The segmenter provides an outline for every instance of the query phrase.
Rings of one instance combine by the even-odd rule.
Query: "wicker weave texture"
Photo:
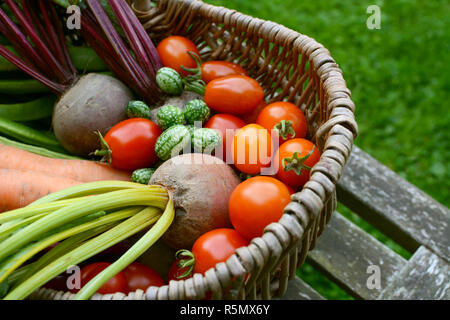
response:
[[[313,249],[318,238],[324,229],[336,207],[336,195],[335,188],[351,151],[358,130],[354,115],[354,105],[340,69],[326,48],[313,39],[275,23],[251,17],[229,9],[209,5],[197,0],[159,0],[156,7],[150,5],[150,0],[137,0],[131,5],[145,28],[156,43],[167,36],[176,34],[186,36],[196,43],[204,60],[224,60],[238,62],[263,86],[268,102],[284,100],[295,104],[304,111],[308,121],[310,139],[320,148],[321,160],[312,168],[310,181],[292,199],[279,222],[269,225],[262,237],[253,239],[248,247],[241,248],[225,262],[206,272],[204,276],[196,274],[191,279],[171,282],[164,287],[150,287],[146,292],[138,291],[130,294],[94,295],[91,299],[130,299],[134,300],[149,299],[203,299],[207,292],[212,292],[212,299],[270,299],[284,294],[289,279],[295,276],[295,272],[305,261],[308,251]],[[73,294],[39,288],[30,298],[43,299],[71,299]]]

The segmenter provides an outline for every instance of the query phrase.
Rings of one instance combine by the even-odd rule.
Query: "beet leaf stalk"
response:
[[[97,53],[114,73],[120,79],[131,88],[150,105],[156,104],[161,98],[162,93],[159,89],[155,79],[156,73],[162,66],[159,56],[151,39],[125,0],[108,0],[109,6],[121,29],[125,35],[125,39],[120,35],[109,18],[107,13],[98,0],[86,0],[87,7],[82,11],[81,18],[82,20],[81,31],[86,41]]]
[[[149,105],[157,104],[161,100],[163,95],[156,82],[156,73],[162,65],[154,45],[143,27],[125,0],[85,0],[82,4],[80,19],[81,25],[80,33],[108,68],[114,73],[115,77],[97,73],[79,75],[72,61],[67,47],[63,13],[59,17],[57,7],[80,3],[74,0],[5,0],[5,8],[0,10],[0,32],[11,44],[10,49],[0,44],[0,54],[12,64],[49,88],[59,97],[54,108],[52,122],[55,135],[61,145],[72,154],[85,157],[101,147],[97,132],[103,135],[113,126],[126,118],[126,105],[137,95]]]
[[[21,70],[42,83],[56,94],[61,95],[79,78],[70,60],[67,48],[64,41],[58,41],[64,38],[62,26],[55,9],[53,5],[47,1],[41,0],[22,0],[19,7],[13,0],[5,0],[5,4],[7,5],[18,24],[13,21],[13,17],[10,17],[4,10],[0,8],[0,31],[8,40],[12,45],[18,55],[9,50],[6,46],[0,45],[0,54],[11,63]],[[39,11],[45,14],[38,15]]]

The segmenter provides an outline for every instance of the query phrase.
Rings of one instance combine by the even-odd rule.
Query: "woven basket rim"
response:
[[[178,287],[183,282],[193,287],[199,283],[206,283],[206,277],[218,277],[212,273],[218,271],[231,273],[227,268],[232,268],[233,277],[241,277],[253,271],[253,266],[245,266],[240,256],[252,246],[260,246],[265,239],[274,237],[279,241],[280,237],[289,237],[289,242],[298,241],[302,239],[291,239],[294,235],[285,224],[292,221],[289,205],[302,206],[305,211],[314,215],[318,215],[325,201],[324,194],[309,186],[319,184],[326,194],[333,192],[340,177],[351,150],[344,150],[343,159],[337,160],[337,156],[332,152],[326,154],[327,134],[332,133],[343,136],[350,140],[352,145],[358,134],[358,128],[354,115],[355,106],[351,98],[351,92],[347,87],[340,68],[331,55],[328,49],[312,38],[274,22],[253,17],[225,7],[207,4],[199,0],[164,0],[171,3],[181,3],[195,9],[197,14],[206,19],[215,19],[214,22],[232,25],[239,23],[245,23],[259,29],[257,35],[261,37],[269,37],[270,41],[276,44],[289,47],[300,55],[304,55],[311,64],[324,86],[324,90],[328,97],[327,106],[331,106],[332,113],[337,110],[336,114],[318,128],[313,139],[325,139],[324,149],[321,154],[319,162],[312,168],[310,181],[298,192],[291,197],[291,203],[286,207],[280,220],[267,226],[263,235],[252,240],[249,246],[240,248],[224,262],[218,264],[209,270],[204,275],[196,274],[191,278],[186,280],[171,280],[167,285],[160,287],[149,287],[146,291],[138,290],[127,295],[120,293],[102,295],[97,293],[90,298],[104,300],[121,299],[145,300],[147,295],[157,296],[159,290],[164,290],[167,296],[170,288]],[[52,296],[61,299],[70,299],[74,294],[46,288],[41,288],[34,292],[38,298]],[[310,204],[306,208],[304,203],[306,194],[317,199],[315,207]],[[320,181],[315,180],[316,175],[326,175],[332,184],[322,185]],[[330,162],[333,166],[340,161],[339,170],[329,173]],[[136,9],[135,2],[130,5],[139,17],[147,13]],[[300,224],[302,235],[306,234],[311,225],[305,227]],[[280,224],[283,219],[287,222]]]

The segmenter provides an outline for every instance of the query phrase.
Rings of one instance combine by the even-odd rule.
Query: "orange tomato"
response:
[[[280,181],[272,177],[264,176],[257,176],[248,179],[239,184],[231,194],[229,202],[229,214],[231,222],[236,231],[251,241],[254,237],[262,236],[265,227],[272,222],[277,222],[281,217],[286,206],[290,201],[290,192],[286,185]]]
[[[264,97],[264,91],[257,81],[247,76],[239,75],[231,75],[213,80],[206,85],[204,97],[205,103],[213,110],[222,113],[227,113],[235,115],[241,115],[253,111],[260,104]]]
[[[310,179],[310,169],[320,160],[320,154],[318,148],[311,141],[301,138],[289,140],[282,144],[277,151],[275,157],[276,164],[278,168],[277,176],[280,180],[289,185],[295,187],[301,187]]]
[[[287,140],[295,138],[305,138],[308,130],[307,120],[302,110],[294,104],[287,102],[276,102],[268,105],[262,109],[257,118],[256,123],[264,127],[272,134],[274,134],[279,137],[279,141],[280,145]]]
[[[184,37],[180,36],[169,36],[160,42],[157,47],[157,51],[160,57],[162,63],[165,67],[169,67],[175,70],[179,73],[184,76],[188,75],[189,73],[181,68],[181,66],[188,68],[195,68],[197,65],[196,61],[190,56],[188,52],[193,52],[200,56],[199,51],[195,44],[190,40]]]
[[[241,75],[248,76],[246,70],[239,65],[235,63],[227,61],[207,61],[202,64],[201,69],[202,75],[202,79],[206,84],[216,79],[227,76],[232,75]]]
[[[204,274],[208,269],[215,267],[216,263],[224,262],[240,247],[248,246],[249,242],[248,240],[235,230],[230,228],[219,228],[208,232],[199,237],[195,242],[192,248],[192,253],[195,259],[194,273],[199,273]]]
[[[240,128],[234,137],[232,144],[233,156],[233,163],[237,169],[244,173],[252,175],[260,174],[262,169],[270,166],[272,154],[272,140],[268,131],[260,125],[254,124],[250,124]]]

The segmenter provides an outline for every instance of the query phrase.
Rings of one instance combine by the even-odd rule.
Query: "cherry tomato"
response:
[[[276,102],[266,106],[266,107],[262,109],[257,118],[256,123],[264,127],[272,134],[274,134],[279,137],[279,143],[280,145],[287,140],[295,138],[305,138],[306,136],[308,127],[306,118],[302,110],[292,103],[286,102]],[[272,131],[273,128],[276,131]]]
[[[113,277],[105,283],[103,285],[97,292],[101,294],[109,294],[119,292],[126,294],[130,291],[129,290],[127,280],[123,272],[119,272]],[[98,274],[111,265],[111,263],[105,262],[96,262],[86,266],[81,269],[81,288],[89,282],[93,278]],[[78,289],[72,289],[71,292],[75,293],[79,291]]]
[[[162,278],[156,271],[149,267],[141,263],[137,262],[133,262],[127,267],[123,271],[124,274],[127,280],[129,291],[133,292],[140,289],[145,291],[148,287],[153,286],[157,286],[157,287],[165,285],[165,282]]]
[[[184,76],[188,75],[189,73],[181,68],[181,66],[188,68],[195,68],[197,65],[196,61],[187,53],[189,52],[193,52],[200,56],[199,51],[195,44],[190,40],[184,37],[180,36],[169,36],[160,42],[157,47],[157,51],[160,57],[161,61],[164,66],[169,67],[175,70]]]
[[[250,112],[240,116],[247,124],[256,123],[257,118],[262,109],[267,106],[267,103],[263,100],[258,106],[257,108]]]
[[[320,158],[320,154],[318,149],[310,140],[299,138],[286,141],[286,142],[281,145],[276,154],[275,159],[278,170],[277,177],[282,181],[290,186],[299,187],[303,186],[310,178],[310,168],[318,162]]]
[[[264,91],[257,81],[247,76],[239,75],[231,75],[213,80],[206,85],[204,99],[207,105],[213,110],[222,113],[227,113],[235,115],[241,115],[253,111],[260,104],[264,97]]]
[[[159,126],[147,119],[141,118],[132,118],[120,122],[111,128],[107,133],[104,138],[111,152],[111,165],[117,169],[131,171],[142,168],[150,167],[157,163],[159,160],[155,152],[155,144],[162,131]]]
[[[226,139],[229,137],[234,137],[237,130],[245,126],[246,124],[244,121],[237,117],[229,114],[216,114],[209,119],[205,125],[206,128],[214,129],[219,132],[222,138],[223,154],[223,160],[228,163],[227,161],[232,161],[231,150],[232,139]]]
[[[95,255],[94,259],[97,261],[111,261],[115,260],[125,253],[132,245],[132,244],[125,240],[118,243],[113,246],[108,248],[101,252],[96,255]]]
[[[232,225],[241,235],[250,240],[256,237],[262,236],[265,227],[272,222],[276,222],[281,218],[284,208],[290,201],[290,192],[284,183],[272,177],[264,176],[257,176],[246,180],[239,184],[231,194],[229,202],[229,214]]]
[[[43,287],[52,289],[58,291],[68,291],[67,284],[67,275],[64,273],[57,276],[46,283]]]
[[[226,61],[208,61],[201,64],[202,79],[206,84],[216,79],[227,76],[232,75],[241,75],[248,76],[246,70],[239,65],[235,63]]]
[[[175,280],[184,280],[189,278],[193,276],[192,272],[189,272],[189,266],[183,267],[179,265],[184,259],[176,259],[171,265],[169,269],[168,276],[168,281]]]
[[[218,228],[220,229],[215,229],[204,234],[197,239],[192,248],[192,253],[196,259],[194,272],[202,274],[209,269],[214,267],[217,263],[226,261],[238,248],[249,245],[249,241],[246,239],[235,230],[230,228]]]
[[[268,131],[260,125],[254,124],[250,124],[239,129],[234,137],[232,144],[232,151],[233,163],[237,169],[244,173],[252,175],[260,174],[262,169],[270,166],[272,154],[272,140]]]
[[[288,189],[291,195],[296,193],[296,192],[295,188],[292,187],[288,185],[285,186],[288,188]]]

